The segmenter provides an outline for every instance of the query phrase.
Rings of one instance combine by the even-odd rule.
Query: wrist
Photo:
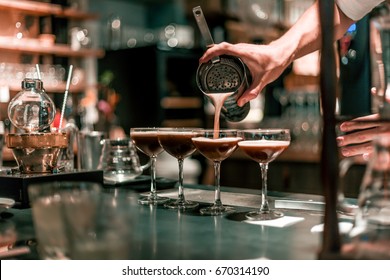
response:
[[[280,65],[278,66],[282,66],[286,67],[290,64],[296,59],[296,55],[298,47],[298,44],[296,39],[292,38],[289,36],[283,36],[278,39],[274,41],[273,41],[269,44],[270,48],[274,53],[274,57],[278,57],[279,59]]]

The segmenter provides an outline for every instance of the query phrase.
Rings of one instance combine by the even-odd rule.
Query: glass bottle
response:
[[[29,133],[44,131],[49,128],[54,119],[55,113],[55,107],[54,103],[44,90],[42,81],[38,79],[30,79],[26,78],[21,82],[22,89],[10,102],[8,108],[8,115],[10,120],[15,127]]]

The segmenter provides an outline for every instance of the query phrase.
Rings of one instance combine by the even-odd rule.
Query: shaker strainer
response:
[[[251,81],[251,76],[249,71],[240,58],[233,56],[223,55],[214,57],[208,62],[200,64],[197,70],[196,77],[197,87],[205,94],[216,94],[233,92],[233,94],[227,98],[221,112],[229,121],[237,122],[242,120],[248,115],[250,108],[249,102],[242,107],[239,107],[237,103],[238,99],[248,87]],[[205,41],[206,47],[211,47],[214,43],[202,10],[200,6],[198,6],[193,8],[193,13],[204,41]]]

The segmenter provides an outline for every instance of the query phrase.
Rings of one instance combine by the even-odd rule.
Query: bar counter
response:
[[[295,207],[300,209],[279,209],[284,213],[285,217],[278,221],[278,225],[262,225],[249,223],[245,218],[245,213],[260,206],[260,190],[238,188],[222,187],[222,202],[226,205],[236,206],[237,212],[223,216],[203,216],[199,213],[199,209],[182,212],[165,208],[161,206],[155,206],[135,205],[136,221],[129,259],[182,259],[189,260],[216,259],[221,260],[235,259],[239,260],[251,259],[307,260],[316,259],[321,248],[322,232],[312,232],[313,227],[322,223],[323,218],[322,197],[313,195],[269,192],[269,199],[273,208],[275,199],[280,202],[291,201],[306,201],[310,207]],[[29,247],[30,253],[13,256],[2,255],[2,258],[31,259],[38,259],[31,209],[10,209],[1,214],[1,229],[12,226],[16,229],[16,237],[17,241],[13,249]],[[185,191],[186,199],[200,202],[200,207],[210,204],[214,199],[214,187],[203,185],[186,185]],[[158,191],[162,195],[176,199],[178,189],[171,187]],[[148,187],[146,183],[142,185],[132,185],[128,187],[138,191],[146,191]],[[287,223],[284,227],[280,227],[283,221]]]

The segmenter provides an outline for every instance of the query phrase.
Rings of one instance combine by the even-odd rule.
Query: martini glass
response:
[[[239,148],[250,157],[250,158],[259,163],[261,171],[262,183],[262,188],[261,205],[259,210],[247,213],[246,218],[253,220],[271,220],[283,217],[283,213],[270,208],[267,196],[267,180],[268,164],[278,157],[290,144],[290,133],[288,129],[252,129],[250,130],[243,130],[239,132],[239,135],[243,140],[238,143]]]
[[[156,167],[157,157],[163,150],[158,140],[158,128],[131,128],[130,132],[130,136],[136,148],[145,154],[150,157],[151,167],[150,171],[151,175],[151,188],[150,192],[148,196],[141,197],[138,201],[140,204],[157,205],[166,203],[170,199],[167,197],[162,197],[157,195],[156,178]]]
[[[234,212],[234,208],[223,205],[221,201],[220,182],[220,170],[221,162],[230,156],[237,148],[237,144],[241,139],[237,135],[237,130],[225,129],[215,130],[211,129],[197,130],[197,136],[191,139],[199,152],[205,157],[213,162],[215,179],[215,200],[212,206],[200,209],[201,214],[215,216],[224,214]]]
[[[192,138],[196,135],[193,129],[187,128],[160,128],[158,132],[158,139],[160,144],[164,149],[167,153],[174,157],[178,160],[179,170],[178,193],[178,199],[175,201],[169,202],[165,204],[165,207],[175,209],[183,210],[196,208],[199,204],[195,202],[185,200],[183,179],[184,179],[183,169],[184,159],[188,157],[195,152],[196,148],[192,142]]]

